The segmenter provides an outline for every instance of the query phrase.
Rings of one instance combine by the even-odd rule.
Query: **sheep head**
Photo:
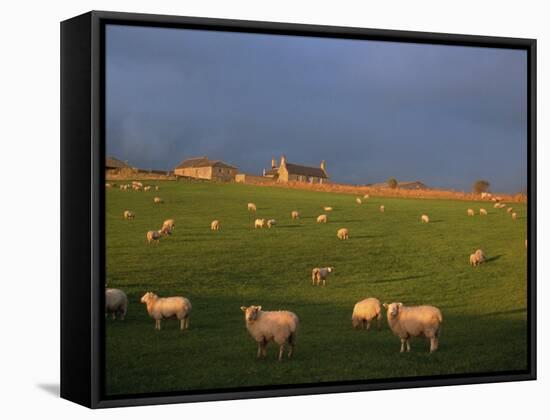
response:
[[[149,303],[149,302],[157,299],[158,297],[157,295],[152,292],[148,292],[144,294],[141,299],[141,303],[145,303],[145,304]]]
[[[387,315],[389,319],[393,319],[397,317],[403,305],[401,302],[396,303],[396,302],[388,304],[384,302],[383,307],[387,309]]]
[[[241,305],[241,310],[246,313],[245,314],[245,320],[248,322],[254,322],[257,318],[259,312],[261,311],[262,307],[253,305],[248,307],[242,306]]]

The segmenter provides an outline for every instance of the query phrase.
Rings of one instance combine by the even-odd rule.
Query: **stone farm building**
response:
[[[271,169],[264,172],[263,177],[270,178],[276,181],[285,183],[291,181],[303,182],[307,183],[318,184],[329,183],[329,178],[326,169],[326,164],[325,160],[322,160],[319,167],[306,166],[287,162],[285,155],[281,157],[280,165],[277,167],[276,159],[272,159]]]
[[[238,169],[220,160],[211,160],[204,156],[202,157],[196,157],[183,160],[174,170],[175,175],[201,179],[220,181],[233,181],[237,173]]]
[[[111,156],[107,156],[105,160],[105,166],[106,174],[109,175],[121,174],[130,173],[134,172],[134,169],[126,162],[120,160]]]

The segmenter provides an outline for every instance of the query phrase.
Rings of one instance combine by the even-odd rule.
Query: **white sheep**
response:
[[[487,216],[487,210],[483,208],[480,208],[479,212],[480,216]]]
[[[260,228],[260,229],[265,227],[266,225],[266,220],[264,219],[256,219],[254,223],[254,228]]]
[[[124,219],[130,220],[135,218],[135,214],[131,211],[127,210],[125,210],[123,214]]]
[[[105,293],[105,310],[106,314],[112,314],[113,321],[117,316],[123,321],[127,312],[128,300],[127,296],[122,290],[118,289],[110,288],[106,288]]]
[[[293,312],[287,311],[262,311],[262,306],[252,306],[249,307],[241,306],[241,310],[245,313],[245,323],[248,331],[253,338],[258,343],[257,358],[266,357],[267,353],[266,347],[269,342],[274,342],[279,345],[278,361],[281,361],[284,353],[285,344],[289,344],[288,358],[291,358],[296,344],[297,332],[299,325],[299,318]]]
[[[141,303],[144,303],[150,316],[155,320],[155,330],[161,330],[161,320],[164,319],[177,318],[180,322],[180,330],[184,330],[189,328],[189,320],[192,307],[191,303],[187,298],[180,296],[161,298],[152,292],[146,292],[141,299]]]
[[[147,192],[151,190],[151,186],[145,186],[143,189],[144,192]]]
[[[162,231],[160,230],[156,231],[148,231],[146,235],[147,242],[150,244],[150,243],[154,242],[158,244],[160,239],[162,235]]]
[[[220,224],[219,220],[214,220],[211,222],[211,226],[210,226],[212,231],[216,231],[220,229]]]
[[[474,216],[474,214],[475,214],[473,209],[469,208],[468,210],[467,208],[467,215],[470,216]]]
[[[517,214],[516,212],[512,212],[511,216],[513,220],[516,220],[517,218]]]
[[[379,331],[381,329],[382,309],[381,303],[378,299],[371,297],[363,300],[356,303],[354,307],[351,320],[352,320],[352,325],[354,329],[363,328],[370,329],[371,323],[376,317],[377,321],[377,327]]]
[[[248,203],[247,205],[248,211],[256,212],[257,210],[256,205],[253,203]]]
[[[155,186],[155,191],[159,191],[160,189],[160,187],[159,186]]]
[[[385,211],[385,207],[384,205],[380,205],[379,209],[381,213],[384,213]]]
[[[277,223],[275,219],[270,219],[268,220],[267,220],[266,224],[268,228],[274,227]]]
[[[295,210],[291,212],[291,216],[292,220],[300,219],[299,218],[299,212]]]
[[[113,185],[109,183],[105,183],[105,188],[111,188],[112,186]]]
[[[317,223],[327,223],[327,215],[323,214],[321,215],[319,215],[316,220],[317,220]]]
[[[361,198],[357,197],[355,201],[356,201],[357,204],[362,204],[362,202]]]
[[[401,352],[405,352],[405,344],[407,352],[411,351],[409,341],[411,337],[424,337],[430,340],[430,353],[434,352],[438,349],[439,339],[443,318],[440,310],[433,306],[424,305],[420,306],[412,306],[408,307],[399,302],[390,304],[384,303],[383,305],[387,310],[387,318],[388,324],[393,333],[401,339]]]
[[[337,232],[337,238],[341,240],[345,240],[349,239],[349,232],[347,228],[340,228]]]
[[[500,203],[496,202],[493,207],[496,208],[500,208]]]
[[[325,210],[323,211],[330,212],[333,210],[333,207],[328,206],[323,208]]]
[[[161,229],[161,233],[164,235],[171,235],[173,230],[175,227],[175,223],[174,219],[168,219],[164,221]]]
[[[470,255],[470,264],[474,267],[483,263],[487,260],[484,253],[482,249],[477,249],[474,253]]]
[[[362,197],[366,200],[369,199],[369,194],[366,194]]]
[[[429,219],[428,215],[424,214],[421,217],[421,222],[424,223],[429,223]]]
[[[512,213],[513,212],[513,208],[512,207],[508,207],[506,211],[508,212],[506,213]]]
[[[163,202],[162,198],[161,198],[157,196],[153,198],[153,200],[155,204],[162,204]]]
[[[312,269],[312,284],[315,285],[320,285],[321,281],[323,282],[323,286],[326,286],[326,280],[329,274],[333,271],[334,271],[334,267],[324,267],[322,268],[316,267]]]

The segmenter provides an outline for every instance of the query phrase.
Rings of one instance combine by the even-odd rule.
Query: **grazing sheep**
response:
[[[345,240],[349,239],[349,232],[347,228],[342,228],[337,231],[337,238],[341,240]]]
[[[371,323],[376,317],[377,321],[377,327],[379,331],[381,329],[382,309],[381,303],[378,299],[371,297],[358,302],[355,304],[352,315],[352,325],[354,329],[363,328],[370,329]]]
[[[366,194],[362,197],[366,200],[369,199],[369,194]]]
[[[421,222],[424,223],[429,223],[429,219],[428,215],[424,214],[421,217]]]
[[[276,224],[276,220],[274,219],[269,219],[266,224],[268,228],[274,227]]]
[[[483,208],[480,208],[479,212],[480,216],[487,216],[487,210]]]
[[[157,230],[159,231],[148,231],[146,235],[147,242],[150,244],[150,243],[154,242],[158,244],[160,237],[161,239],[162,234],[162,230]]]
[[[501,209],[506,207],[506,204],[504,203],[499,203],[498,208],[502,208]]]
[[[473,209],[469,208],[468,210],[467,208],[467,215],[470,216],[474,216],[474,214],[475,214]]]
[[[476,266],[481,264],[485,262],[486,258],[484,253],[481,249],[477,249],[474,253],[470,255],[470,263],[472,266]]]
[[[319,216],[317,218],[317,223],[327,223],[327,215],[324,214]]]
[[[385,207],[384,205],[380,205],[379,209],[381,213],[384,213],[385,211]]]
[[[248,209],[248,211],[256,212],[257,210],[256,205],[253,203],[248,203],[247,207]]]
[[[184,330],[189,328],[189,319],[192,308],[191,303],[187,298],[180,296],[161,298],[152,292],[146,292],[141,299],[141,303],[144,303],[150,316],[155,320],[155,330],[161,330],[161,320],[164,319],[177,318],[180,322],[180,330]]]
[[[324,207],[323,209],[325,210],[323,211],[330,212],[333,210],[333,207]]]
[[[383,305],[387,310],[387,318],[388,324],[393,333],[401,339],[401,352],[405,352],[405,344],[407,352],[411,351],[409,341],[411,337],[424,337],[430,339],[430,353],[435,352],[438,348],[439,339],[443,318],[440,310],[433,306],[424,305],[422,306],[405,306],[401,303],[393,303],[389,304],[385,303]]]
[[[362,204],[362,202],[361,198],[357,197],[355,201],[356,201],[357,204]]]
[[[496,208],[500,208],[500,203],[496,202],[493,207]]]
[[[124,219],[131,220],[135,218],[135,214],[132,212],[128,210],[125,210],[123,214]]]
[[[260,228],[260,229],[266,226],[266,220],[264,219],[256,219],[254,223],[254,228]]]
[[[164,235],[171,235],[173,230],[175,227],[175,223],[174,219],[168,219],[164,221],[161,229],[161,233]]]
[[[126,184],[122,184],[119,186],[120,190],[128,190],[129,186]]]
[[[299,212],[294,210],[294,211],[291,212],[291,216],[292,220],[293,220],[299,219]]]
[[[132,181],[132,186],[134,186],[142,188],[144,186],[142,182],[136,181]]]
[[[144,192],[147,192],[151,190],[151,186],[145,186],[143,189]]]
[[[326,280],[329,274],[333,271],[334,271],[334,267],[327,267],[319,268],[317,267],[312,269],[312,284],[315,285],[320,285],[321,281],[323,282],[323,286],[326,286]]]
[[[141,186],[137,185],[133,185],[132,187],[135,191],[139,191],[143,188]]]
[[[211,229],[212,231],[216,231],[219,230],[220,226],[220,224],[219,220],[215,220],[211,222]]]
[[[512,212],[511,216],[513,220],[516,220],[517,218],[517,214],[516,212]]]
[[[160,197],[156,196],[153,200],[155,204],[162,204],[163,202],[163,201]]]
[[[118,289],[110,288],[106,288],[105,293],[105,310],[106,314],[112,314],[112,319],[115,320],[118,316],[120,320],[124,320],[127,310],[128,303],[128,299],[126,295],[122,290]]]
[[[508,207],[506,211],[508,212],[506,213],[512,213],[513,212],[513,208],[512,207]]]
[[[289,344],[288,359],[292,358],[293,353],[296,342],[297,331],[299,326],[299,318],[293,312],[287,311],[262,311],[262,306],[253,306],[247,307],[241,305],[241,309],[245,314],[245,323],[248,331],[253,338],[258,343],[257,358],[266,357],[267,353],[266,347],[269,342],[274,342],[279,345],[278,361],[281,361],[284,353],[285,344]]]

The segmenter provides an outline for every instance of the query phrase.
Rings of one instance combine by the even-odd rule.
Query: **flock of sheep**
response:
[[[402,302],[382,303],[375,297],[369,297],[356,303],[353,309],[351,320],[354,328],[370,329],[371,324],[376,318],[378,329],[381,329],[382,307],[386,310],[387,323],[391,330],[401,341],[400,352],[410,351],[409,340],[413,337],[422,337],[430,340],[430,353],[438,350],[439,338],[443,319],[441,311],[436,307],[427,305],[415,306],[405,306]],[[258,345],[257,358],[265,357],[267,344],[273,342],[279,345],[278,360],[282,360],[286,345],[289,349],[286,357],[291,358],[293,353],[300,321],[295,313],[288,311],[263,311],[261,306],[252,305],[240,308],[244,312],[246,328]],[[141,299],[141,303],[145,304],[149,316],[155,320],[155,329],[160,330],[162,319],[176,319],[180,321],[180,330],[189,329],[189,319],[192,307],[191,303],[187,298],[180,296],[162,298],[151,292],[146,292]],[[105,306],[106,314],[111,314],[113,319],[124,319],[127,311],[128,301],[126,294],[120,289],[107,288],[105,292]],[[176,227],[173,218],[164,221],[161,229],[148,231],[146,237],[148,243],[158,243],[161,237],[171,235]],[[312,284],[326,286],[329,275],[334,271],[334,267],[314,267],[311,272]],[[470,257],[470,264],[475,267],[487,261],[483,250],[477,249]],[[254,228],[273,228],[276,224],[276,219],[255,219]],[[347,228],[339,228],[337,232],[337,238],[343,240],[349,239],[349,232]],[[135,181],[131,184],[134,190],[149,191],[150,187]],[[124,219],[133,220],[136,214],[126,209],[123,213]],[[317,223],[327,223],[328,219],[327,213],[317,216]],[[220,229],[220,220],[215,220],[211,222],[211,230],[216,231]],[[248,203],[247,208],[249,212],[255,213],[258,207],[253,203]],[[290,212],[292,221],[299,219],[300,215],[296,209]],[[508,207],[499,200],[494,200],[496,209]],[[429,223],[429,215],[421,214],[421,223]],[[361,205],[369,196],[355,198],[357,204]],[[487,211],[482,208],[478,211],[480,216],[487,216]],[[517,215],[509,206],[507,210],[516,220]],[[474,216],[474,209],[467,209],[467,216]],[[154,203],[159,204],[163,202],[159,197],[154,197]],[[326,213],[332,211],[333,207],[323,207]],[[386,208],[382,204],[379,209],[383,214]],[[129,189],[125,183],[123,190]],[[113,186],[107,183],[106,187]]]

